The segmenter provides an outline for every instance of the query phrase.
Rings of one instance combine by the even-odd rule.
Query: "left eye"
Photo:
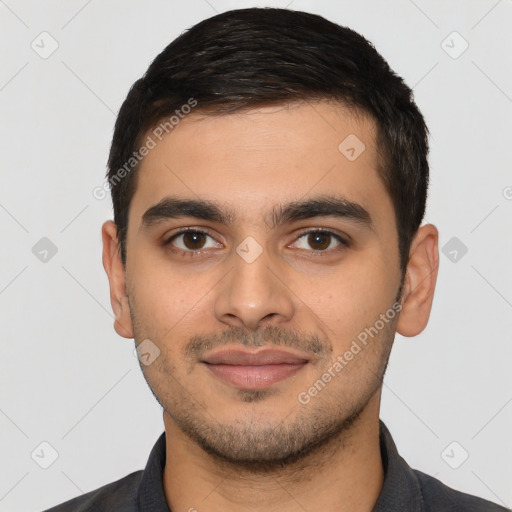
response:
[[[297,241],[293,244],[295,248],[318,251],[326,251],[335,248],[345,243],[344,242],[341,237],[333,233],[320,231],[312,231],[314,232],[305,233],[297,238]]]
[[[196,251],[211,248],[218,247],[219,244],[208,234],[200,231],[186,231],[173,236],[168,243],[181,250],[186,251]]]

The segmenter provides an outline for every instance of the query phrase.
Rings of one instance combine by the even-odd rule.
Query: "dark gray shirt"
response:
[[[411,469],[398,452],[391,436],[385,425],[381,421],[380,428],[380,445],[385,475],[384,484],[373,512],[506,512],[507,509],[477,497],[462,493],[447,487],[439,481],[419,471]],[[166,457],[166,440],[163,432],[152,450],[146,468],[142,471],[135,472],[117,481],[52,508],[46,512],[170,512],[165,497],[163,486],[163,473]]]

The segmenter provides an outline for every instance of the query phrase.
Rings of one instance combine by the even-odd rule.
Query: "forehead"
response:
[[[143,159],[138,170],[137,184],[130,211],[131,221],[141,217],[146,209],[168,195],[189,198],[201,198],[217,201],[255,222],[257,217],[277,204],[325,194],[338,194],[350,200],[359,202],[371,209],[392,208],[389,198],[377,171],[376,124],[368,117],[350,110],[338,103],[312,102],[301,104],[271,106],[223,115],[190,114],[173,126],[168,133],[158,138],[151,129],[143,139],[143,143],[150,137],[154,146]]]

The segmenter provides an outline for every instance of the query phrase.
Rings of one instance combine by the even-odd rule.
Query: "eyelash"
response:
[[[185,257],[193,257],[205,252],[205,249],[193,250],[184,250],[173,246],[172,242],[181,235],[189,233],[195,233],[204,235],[209,237],[215,239],[212,234],[205,230],[189,227],[181,230],[165,240],[163,244],[164,246],[169,248],[174,252],[184,256]]]
[[[188,227],[181,230],[165,240],[163,245],[171,248],[172,251],[179,253],[185,256],[192,257],[208,251],[208,249],[186,250],[174,247],[172,243],[175,239],[184,234],[191,233],[198,233],[209,237],[215,239],[212,234],[205,230]],[[349,247],[351,246],[348,240],[342,236],[334,232],[324,228],[316,228],[304,231],[298,234],[293,243],[296,243],[299,239],[312,234],[320,233],[330,236],[340,243],[341,249]],[[328,254],[340,249],[340,246],[333,249],[319,250],[311,249],[306,251],[320,257]]]
[[[350,245],[348,240],[342,236],[334,232],[324,228],[316,228],[314,229],[310,229],[300,233],[296,238],[294,243],[301,238],[308,236],[312,234],[320,233],[324,235],[328,235],[335,239],[344,248],[348,248]],[[315,250],[313,249],[307,251],[313,253],[317,256],[322,256],[340,249],[337,246],[337,248],[325,250]]]

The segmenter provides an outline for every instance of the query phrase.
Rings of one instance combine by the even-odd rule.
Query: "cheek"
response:
[[[400,279],[394,270],[387,271],[386,266],[375,261],[367,260],[369,264],[340,267],[340,271],[326,279],[310,297],[308,304],[318,317],[328,328],[327,333],[332,340],[335,351],[340,352],[344,350],[358,334],[374,324],[388,310],[392,307]]]
[[[153,336],[157,339],[164,340],[179,332],[182,337],[187,335],[183,332],[195,326],[197,330],[197,313],[203,311],[208,299],[206,292],[212,287],[212,276],[207,272],[199,272],[190,275],[171,267],[168,263],[160,261],[145,261],[141,258],[133,260],[138,262],[132,268],[128,267],[128,271],[130,286],[130,299],[137,322],[146,332],[140,333],[149,337]]]

